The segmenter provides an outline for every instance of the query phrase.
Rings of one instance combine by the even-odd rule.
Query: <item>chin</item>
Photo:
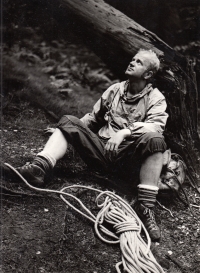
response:
[[[133,78],[134,80],[135,76],[132,72],[128,71],[129,72],[125,72],[125,76],[126,75],[128,79],[132,79]]]
[[[124,72],[126,73],[124,74],[129,76],[130,75],[131,77],[131,72],[127,70]]]

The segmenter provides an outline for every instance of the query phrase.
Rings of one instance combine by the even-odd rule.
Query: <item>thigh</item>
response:
[[[95,169],[101,169],[106,170],[108,167],[108,163],[104,155],[104,142],[84,124],[81,120],[76,117],[68,115],[62,117],[57,126],[62,132],[67,140],[75,149],[79,154],[86,164]]]
[[[125,179],[137,181],[138,183],[139,179],[139,176],[140,170],[143,160],[151,154],[155,153],[156,152],[164,152],[167,148],[163,135],[158,133],[151,133],[153,132],[144,134],[137,139],[133,141],[124,141],[119,147],[119,152],[118,152],[114,166],[114,171],[125,177]]]

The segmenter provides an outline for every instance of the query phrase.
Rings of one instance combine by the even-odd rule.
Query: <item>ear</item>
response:
[[[153,71],[149,70],[150,71],[146,71],[144,74],[144,79],[146,80],[150,79],[153,75]]]

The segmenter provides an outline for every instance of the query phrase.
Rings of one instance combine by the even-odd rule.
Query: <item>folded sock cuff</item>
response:
[[[140,189],[146,189],[156,191],[158,191],[160,189],[156,186],[144,184],[139,184],[138,187]]]
[[[156,202],[156,198],[158,193],[158,188],[157,186],[145,185],[142,184],[138,185],[138,201],[142,203],[147,207],[150,208],[154,207],[154,206]]]
[[[43,157],[48,161],[52,168],[56,165],[56,159],[49,154],[49,153],[43,151],[37,154],[37,156],[39,156]]]

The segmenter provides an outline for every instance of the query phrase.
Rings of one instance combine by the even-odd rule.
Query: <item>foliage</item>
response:
[[[26,97],[33,103],[38,104],[49,112],[53,113],[57,119],[66,113],[75,115],[79,117],[91,110],[92,106],[99,97],[101,93],[107,89],[111,84],[117,81],[112,73],[104,65],[97,56],[87,50],[80,42],[76,44],[67,41],[61,40],[44,41],[42,37],[37,30],[32,29],[32,38],[28,40],[24,37],[19,45],[18,41],[9,47],[8,44],[4,43],[4,74],[3,78],[4,82],[4,104],[8,104],[9,98],[14,93]],[[19,30],[21,34],[23,29]]]

